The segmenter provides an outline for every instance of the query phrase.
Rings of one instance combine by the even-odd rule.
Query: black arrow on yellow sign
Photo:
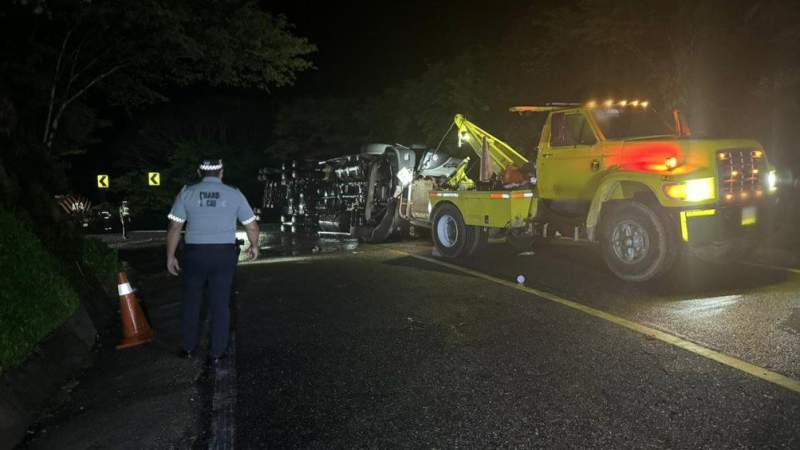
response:
[[[97,187],[102,189],[106,189],[109,188],[109,184],[108,175],[104,174],[99,174],[101,175],[97,175]]]
[[[148,184],[151,186],[160,186],[160,173],[158,172],[149,172],[148,175]]]

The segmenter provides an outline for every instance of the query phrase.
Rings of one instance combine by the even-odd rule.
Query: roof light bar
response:
[[[610,98],[602,102],[602,106],[606,108],[611,108],[615,106],[622,107],[638,107],[647,108],[649,104],[649,101],[636,99],[631,101],[625,99],[617,101]],[[585,107],[590,108],[594,108],[598,106],[598,102],[595,100],[591,100],[585,103]]]

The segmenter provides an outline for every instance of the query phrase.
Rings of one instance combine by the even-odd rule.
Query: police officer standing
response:
[[[178,195],[168,216],[170,220],[167,236],[167,269],[174,276],[183,271],[183,308],[182,313],[183,357],[192,358],[198,342],[200,312],[204,287],[207,283],[212,332],[210,359],[213,366],[226,356],[229,336],[230,311],[229,307],[232,284],[238,256],[235,234],[237,220],[245,226],[250,245],[248,255],[251,260],[258,258],[258,242],[259,230],[254,213],[243,194],[237,189],[222,183],[223,171],[222,160],[203,160],[197,174],[203,178],[199,183],[184,187]],[[175,256],[184,222],[186,222],[185,249],[181,268]]]
[[[119,216],[121,224],[122,230],[122,239],[128,239],[128,228],[130,228],[131,218],[130,209],[126,200],[122,200],[119,210]]]

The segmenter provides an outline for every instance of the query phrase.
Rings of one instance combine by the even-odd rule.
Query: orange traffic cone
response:
[[[122,341],[115,347],[119,350],[144,344],[153,340],[155,334],[145,318],[142,310],[125,273],[120,271],[118,274],[118,291],[120,299],[120,309],[123,337]]]

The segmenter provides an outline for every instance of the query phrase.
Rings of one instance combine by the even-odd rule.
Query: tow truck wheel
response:
[[[457,208],[451,204],[442,204],[433,211],[432,234],[433,241],[436,249],[443,257],[450,258],[457,258],[465,254],[468,249],[468,231],[461,214]]]
[[[620,278],[626,281],[640,282],[649,280],[669,270],[675,260],[677,253],[677,246],[660,216],[651,208],[641,202],[627,202],[619,205],[614,205],[603,221],[601,244],[604,259],[611,271]]]

